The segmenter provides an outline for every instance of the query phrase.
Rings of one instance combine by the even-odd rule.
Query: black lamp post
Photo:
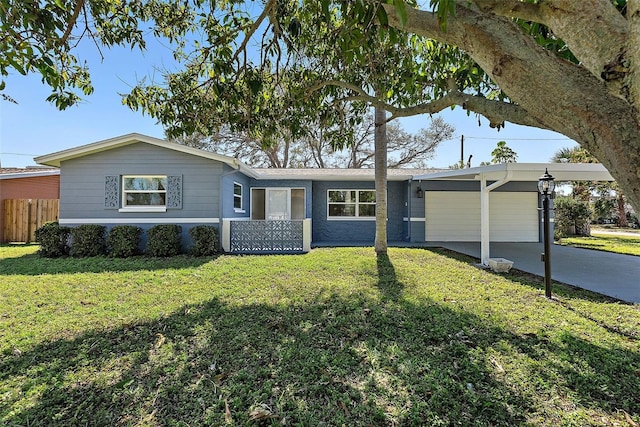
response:
[[[539,178],[538,185],[538,189],[543,198],[543,204],[544,244],[544,253],[542,254],[542,258],[545,264],[545,295],[547,298],[551,298],[551,249],[550,251],[551,242],[549,232],[549,200],[555,189],[554,177],[549,174],[547,169],[545,169],[545,173]]]

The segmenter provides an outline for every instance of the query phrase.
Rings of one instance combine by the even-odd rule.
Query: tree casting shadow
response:
[[[543,358],[552,353],[572,363],[545,367],[537,376],[551,380],[566,378],[567,388],[581,405],[614,413],[621,408],[637,417],[640,398],[640,380],[634,370],[640,368],[640,355],[623,349],[598,347],[567,334],[558,345],[541,338],[515,335],[472,315],[426,300],[417,305],[398,298],[402,286],[386,279],[379,284],[391,305],[356,294],[346,299],[332,296],[298,305],[270,306],[261,304],[231,305],[215,299],[203,304],[186,306],[169,316],[109,330],[90,331],[73,339],[43,343],[18,355],[5,353],[0,360],[0,424],[19,425],[221,425],[228,421],[241,425],[250,423],[251,414],[261,414],[266,424],[308,425],[321,422],[330,425],[431,425],[435,424],[520,425],[540,412],[526,390],[519,389],[491,367],[497,340],[533,358]],[[379,265],[385,279],[394,276],[384,258]],[[612,369],[605,376],[590,377],[600,364]],[[628,379],[622,385],[618,378]]]

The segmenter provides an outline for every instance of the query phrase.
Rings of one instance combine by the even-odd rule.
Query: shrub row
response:
[[[110,229],[108,233],[105,226],[93,224],[86,224],[71,228],[60,225],[56,222],[49,222],[36,230],[36,240],[40,243],[39,256],[53,258],[69,255],[75,257],[88,257],[108,254],[109,256],[123,258],[141,254],[139,248],[144,231],[139,227],[131,225],[118,225]],[[147,244],[144,253],[149,256],[160,257],[174,256],[182,253],[181,236],[182,229],[180,225],[166,224],[154,226],[147,230]],[[214,226],[200,225],[188,230],[193,243],[189,251],[193,256],[213,256],[219,252],[219,242],[217,230]]]

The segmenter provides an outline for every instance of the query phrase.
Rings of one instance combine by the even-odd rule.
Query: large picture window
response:
[[[328,218],[375,218],[376,195],[375,190],[328,190]]]
[[[165,208],[167,196],[167,176],[123,176],[122,194],[123,198],[122,208]]]

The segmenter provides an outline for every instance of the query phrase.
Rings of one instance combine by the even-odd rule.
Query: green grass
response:
[[[560,244],[582,248],[598,250],[609,252],[632,255],[640,256],[640,237],[622,235],[600,234],[594,231],[590,237],[568,237],[560,239]]]
[[[417,249],[390,249],[388,258],[376,259],[372,248],[315,249],[310,254],[295,256],[222,256],[215,259],[176,257],[168,259],[39,259],[33,246],[0,247],[0,425],[84,425],[186,426],[209,425],[539,425],[628,425],[640,422],[640,306],[625,304],[591,293],[553,284],[557,300],[546,300],[538,277],[521,274],[499,275],[473,267],[471,259],[446,252]]]

